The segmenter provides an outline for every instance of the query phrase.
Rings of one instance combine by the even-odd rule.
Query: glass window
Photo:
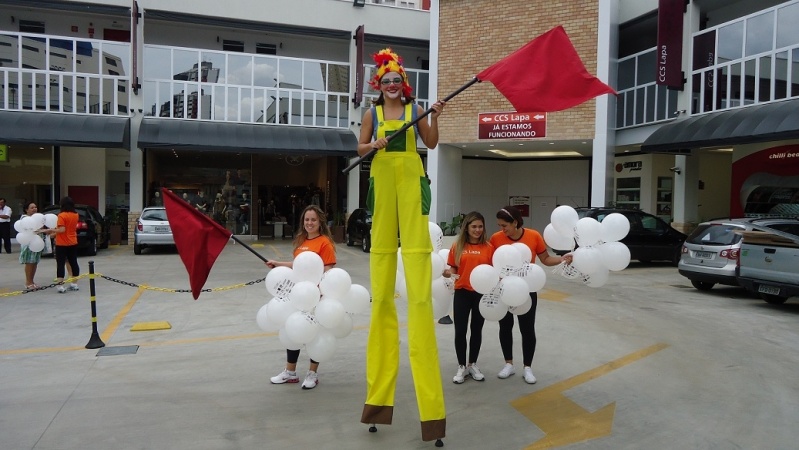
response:
[[[663,120],[670,117],[669,111],[667,108],[667,95],[668,89],[664,86],[656,86],[656,101],[657,105],[656,114],[655,120]],[[672,105],[668,107],[673,111],[675,109]]]
[[[794,4],[777,9],[777,33],[776,42],[777,48],[799,44],[799,13],[799,2]]]
[[[644,120],[644,115],[646,100],[646,93],[645,88],[640,88],[635,91],[636,95],[635,114],[635,124],[642,124]]]
[[[745,55],[749,56],[768,51],[773,50],[773,38],[774,30],[773,11],[770,11],[753,17],[747,20],[746,29]]]
[[[280,60],[278,82],[279,80],[279,87],[284,88],[297,89],[301,88],[302,78],[302,61],[287,59]]]
[[[198,80],[199,52],[189,50],[173,49],[172,57],[173,65],[172,69],[173,73],[171,79],[177,80],[192,81]]]
[[[617,102],[616,109],[616,127],[621,128],[625,126],[624,122],[625,106],[625,99],[626,93],[621,92],[618,96],[616,102]]]
[[[655,82],[655,76],[657,71],[656,62],[656,51],[651,51],[638,56],[637,73],[637,80],[636,84],[639,85],[652,82]]]
[[[630,126],[634,124],[635,102],[635,92],[631,91],[626,93],[625,98],[625,126]]]
[[[634,87],[635,86],[636,64],[636,58],[630,58],[619,63],[618,72],[618,90],[622,90]]]
[[[207,83],[226,83],[226,54],[215,52],[203,51],[200,55],[203,69],[203,73],[200,81]]]
[[[253,59],[254,67],[254,86],[271,87],[276,87],[277,83],[277,58],[267,57],[256,57]]]
[[[729,72],[730,80],[729,107],[736,107],[741,105],[741,63],[737,63],[730,65]]]
[[[234,87],[228,87],[227,90],[227,112],[228,112],[226,120],[236,122],[234,121],[239,121],[239,109],[240,101],[238,93],[238,88]]]
[[[718,58],[717,63],[722,63],[741,58],[743,49],[743,35],[744,21],[739,21],[719,28],[718,33]]]
[[[324,79],[328,76],[326,64],[310,61],[303,61],[303,77],[302,88],[306,90],[317,90],[319,91],[324,90],[325,86]]]
[[[125,76],[130,74],[130,64],[129,60],[130,56],[130,45],[126,43],[118,43],[102,42],[102,48],[105,64],[109,67],[113,67],[115,71],[121,75]]]
[[[775,55],[775,76],[773,81],[774,85],[774,100],[787,98],[787,86],[788,52],[780,52]]]
[[[755,103],[755,87],[756,83],[755,74],[756,65],[757,61],[753,59],[745,62],[744,65],[744,89],[743,104],[747,105]]]
[[[145,79],[152,80],[156,79],[161,80],[169,80],[172,78],[171,67],[171,50],[167,48],[153,47],[145,46],[143,54],[143,76]]]
[[[116,94],[115,79],[106,78],[102,80],[102,84],[101,86],[102,90],[101,94],[102,100],[102,114],[106,114],[115,115],[117,111],[116,101]]]
[[[76,71],[89,74],[100,74],[100,61],[98,49],[95,47],[93,42],[87,41],[75,41],[75,53]]]
[[[239,106],[239,121],[244,122],[253,122],[253,113],[254,105],[253,88],[239,88],[239,94],[240,99]]]
[[[789,94],[792,98],[793,97],[799,96],[799,49],[793,49],[792,51],[791,64],[792,68],[791,73],[791,88]]]
[[[252,86],[252,56],[231,54],[233,55],[228,55],[228,77],[226,83],[231,84],[245,86]]]
[[[656,85],[650,85],[645,88],[646,92],[645,117],[644,119],[647,123],[655,120],[655,108],[656,98],[655,91]]]
[[[771,101],[771,61],[772,59],[770,55],[759,58],[759,93],[758,98],[760,102]]]
[[[0,34],[0,62],[4,68],[19,68],[18,52],[19,38],[16,36]]]
[[[37,69],[41,70],[47,68],[45,57],[46,59],[45,45],[41,39],[36,39],[24,37],[22,39],[21,59],[23,68]]]
[[[226,94],[226,90],[224,86],[215,86],[212,88],[213,92],[212,98],[213,106],[212,108],[213,114],[212,120],[225,121],[227,120]]]

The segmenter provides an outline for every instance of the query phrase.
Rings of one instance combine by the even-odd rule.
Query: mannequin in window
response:
[[[213,219],[219,223],[223,223],[224,219],[223,215],[225,210],[226,205],[220,190],[216,195],[212,208],[213,214]]]
[[[242,225],[242,234],[246,234],[248,232],[249,224],[250,200],[247,191],[243,191],[241,198],[239,200],[239,208],[240,210],[239,221]]]
[[[191,204],[191,202],[188,196],[188,195],[189,194],[184,192],[182,195],[182,199],[188,203]]]
[[[150,206],[163,206],[163,200],[160,195],[161,195],[159,191],[156,190],[154,193],[154,197],[152,198],[150,202]]]

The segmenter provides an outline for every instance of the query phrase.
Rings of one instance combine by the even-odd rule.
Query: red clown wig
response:
[[[369,83],[376,91],[380,91],[381,85],[381,81],[384,75],[391,72],[395,72],[401,75],[403,81],[402,86],[402,93],[404,97],[409,98],[412,92],[412,88],[408,82],[408,77],[402,65],[402,58],[391,50],[391,48],[385,48],[374,54],[372,56],[376,64],[376,71],[375,76],[371,79]]]

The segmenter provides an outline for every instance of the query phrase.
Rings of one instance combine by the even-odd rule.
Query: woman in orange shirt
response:
[[[479,306],[482,294],[475,292],[470,283],[470,276],[473,269],[479,265],[492,263],[493,247],[488,241],[485,229],[485,218],[478,212],[474,211],[467,214],[463,220],[459,234],[449,253],[447,264],[451,267],[443,272],[445,277],[456,276],[453,304],[453,310],[455,333],[455,349],[459,367],[453,379],[454,384],[462,384],[467,376],[477,381],[484,381],[484,376],[476,365],[482,341],[482,330],[485,320],[479,310]],[[468,366],[466,357],[467,343],[466,337],[471,313]]]
[[[56,236],[55,242],[56,246],[55,253],[57,265],[57,283],[59,283],[57,289],[59,293],[65,293],[67,290],[63,283],[65,274],[65,263],[68,261],[70,265],[70,276],[75,277],[80,275],[77,259],[77,227],[79,220],[79,216],[75,209],[74,201],[69,196],[62,198],[60,205],[60,213],[58,214],[57,225],[55,229],[48,230],[47,234]],[[68,288],[72,291],[77,291],[80,287],[73,281]]]
[[[322,259],[325,272],[336,264],[335,245],[329,228],[327,224],[325,213],[316,205],[310,205],[303,210],[301,217],[303,226],[294,240],[294,257],[305,251],[311,251],[317,253]],[[271,379],[272,384],[295,383],[300,382],[296,372],[296,367],[300,351],[287,349],[287,358],[286,369]],[[309,370],[302,385],[302,389],[313,389],[318,383],[318,377],[317,372],[319,363],[311,359]],[[268,260],[266,265],[272,269],[279,266],[292,267],[294,262],[287,262]]]
[[[554,266],[564,262],[571,264],[572,258],[571,253],[561,256],[550,255],[543,238],[537,231],[527,228],[523,228],[523,219],[519,210],[511,206],[505,206],[496,213],[497,223],[500,230],[493,234],[489,241],[495,249],[501,246],[520,242],[529,247],[532,253],[531,263],[535,263],[536,255],[545,266]],[[531,292],[532,306],[528,312],[522,315],[518,315],[519,327],[522,338],[523,362],[523,376],[526,383],[533,384],[537,381],[532,371],[531,366],[536,346],[535,321],[537,305],[537,292]],[[515,373],[512,350],[513,346],[512,332],[514,324],[513,314],[508,312],[504,318],[499,321],[499,338],[506,364],[498,374],[499,378],[504,379],[509,377]]]

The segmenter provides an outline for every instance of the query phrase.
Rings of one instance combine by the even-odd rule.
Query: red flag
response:
[[[531,41],[510,55],[479,73],[476,77],[482,81],[490,81],[515,108],[517,112],[547,112],[563,110],[580,104],[597,96],[608,93],[617,94],[614,90],[587,71],[562,26],[558,26]]]
[[[198,298],[215,261],[233,234],[228,230],[199,212],[184,200],[165,188],[162,188],[163,199],[173,236],[180,256],[188,272],[192,294],[195,300]]]

